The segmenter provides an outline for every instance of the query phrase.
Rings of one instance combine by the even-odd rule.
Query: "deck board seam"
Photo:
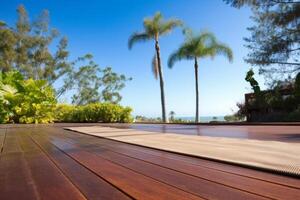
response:
[[[121,143],[133,145],[141,147],[146,147],[151,149],[158,150],[166,152],[173,153],[180,155],[189,156],[189,157],[198,158],[202,159],[231,165],[245,168],[252,169],[264,172],[272,173],[277,174],[283,176],[291,177],[295,178],[299,178],[300,176],[300,175],[291,173],[289,172],[281,171],[273,169],[269,169],[256,166],[251,166],[246,164],[233,162],[219,159],[207,157],[206,156],[194,155],[189,154],[180,152],[176,152],[171,150],[164,149],[160,149],[156,147],[152,147],[146,146],[139,144],[132,143],[124,141],[120,141],[112,138],[96,135],[91,135],[93,136],[103,138],[105,138],[109,140],[121,142]],[[76,130],[71,130],[82,134],[90,135],[91,134],[81,132]]]
[[[287,187],[295,189],[300,189],[300,187],[297,187],[289,185],[276,182],[274,182],[267,180],[254,177],[245,175],[243,175],[235,173],[222,170],[197,164],[185,161],[179,160],[181,159],[170,158],[169,159],[180,162],[184,162],[191,165],[195,166],[199,166],[208,169],[221,172],[228,174],[232,174],[233,175],[247,178],[260,181],[267,182],[272,184],[279,185],[285,187]],[[140,151],[135,149],[131,149],[131,150],[136,152],[150,155],[158,157],[157,155],[151,153]],[[120,150],[120,152],[114,150],[110,150],[110,151],[121,154],[127,156],[137,159],[140,159],[138,158],[137,158],[130,156],[126,154],[123,154]],[[143,160],[143,161],[151,163],[150,161]],[[106,145],[105,143],[105,146],[109,146],[107,148],[112,145]],[[164,166],[163,167],[171,169],[171,168]],[[161,166],[163,165],[155,164]],[[176,171],[178,170],[172,169]],[[126,148],[124,147],[123,147],[121,148]],[[181,173],[186,173],[184,172],[183,172]],[[118,142],[117,140],[116,142]],[[142,160],[141,158],[140,160]],[[187,172],[186,174],[188,174]]]
[[[206,198],[198,195],[199,194],[195,194],[188,191],[182,190],[182,189],[177,187],[164,182],[162,182],[152,177],[142,174],[141,173],[124,166],[121,165],[115,162],[102,157],[98,155],[93,152],[89,151],[85,149],[83,150],[90,153],[91,153],[102,159],[119,166],[126,169],[134,172],[141,175],[142,176],[149,178],[164,185],[167,185],[173,188],[175,188],[182,191],[190,194],[201,198],[206,200],[210,200]],[[68,141],[67,143],[69,143]],[[53,145],[55,145],[54,143]],[[62,149],[61,151],[63,151]]]
[[[54,169],[56,169],[60,175],[66,179],[74,188],[78,190],[78,191],[82,196],[83,197],[87,200],[87,198],[76,185],[73,184],[73,183],[61,170],[48,156],[39,146],[39,144],[38,146],[36,142],[35,144],[35,140],[34,142],[29,134],[31,133],[25,132],[26,136],[30,138],[37,147],[39,151],[43,155],[44,155],[47,160],[49,160],[49,162],[53,164]]]
[[[127,157],[147,163],[158,166],[159,167],[174,171],[185,175],[193,177],[199,179],[205,180],[209,182],[215,183],[221,185],[244,192],[252,194],[263,197],[271,199],[275,199],[274,198],[267,196],[255,193],[256,192],[247,191],[249,190],[242,189],[232,186],[222,183],[215,181],[213,181],[209,179],[201,177],[188,173],[175,169],[161,165],[137,158],[123,154],[122,153],[113,151],[108,149],[109,148],[103,148],[106,149],[108,151],[113,152],[117,154],[123,155]]]
[[[173,152],[162,150],[157,149],[149,147],[142,146],[134,144],[124,142],[100,136],[83,133],[78,131],[74,131],[66,129],[63,130],[67,132],[70,134],[72,134],[69,132],[73,132],[82,135],[99,138],[103,140],[107,140],[113,143],[121,143],[126,145],[133,146],[132,150],[138,152],[147,154],[155,156],[157,156],[158,155],[148,152],[144,152],[140,150],[137,150],[137,148],[143,148],[152,151],[162,151],[167,153],[174,154],[180,156],[187,156],[189,155],[184,155]],[[191,165],[198,166],[205,168],[222,172],[229,174],[233,174],[234,175],[252,179],[267,182],[273,184],[279,185],[295,189],[300,189],[300,187],[297,187],[287,184],[280,183],[276,181],[273,181],[259,178],[251,176],[244,175],[215,168],[204,166],[190,162],[181,160],[180,159],[170,158],[170,159],[187,163]],[[192,158],[196,158],[206,160],[212,162],[216,162],[219,164],[224,164],[228,165],[228,163],[224,163],[212,160],[208,160],[204,158],[196,157],[192,156]],[[253,169],[246,167],[241,166],[244,167],[242,168],[253,170]],[[271,173],[269,172],[261,171],[264,173]],[[232,165],[236,167],[242,167],[240,166]],[[294,178],[296,177],[292,177],[286,176],[289,178]],[[277,175],[279,174],[274,174]]]
[[[191,174],[189,174],[176,170],[163,166],[153,163],[139,159],[129,156],[125,155],[123,156],[127,157],[145,162],[150,164],[158,166],[162,168],[168,169],[174,171],[190,176],[210,182],[227,187],[232,189],[251,194],[257,196],[259,196],[269,199],[277,200],[276,199],[268,196],[266,196],[252,192],[238,188],[224,184],[214,181],[201,177],[195,176]],[[192,192],[187,191],[165,182],[162,182],[162,181],[152,177],[144,174],[132,169],[125,166],[116,162],[103,157],[93,151],[89,150],[84,147],[80,147],[91,153],[94,153],[99,157],[120,166],[132,171],[133,171],[147,177],[160,182],[162,183],[178,189],[191,194],[204,198],[205,197],[199,196],[199,195]],[[117,152],[112,151],[106,148],[106,150],[113,152],[117,154],[124,155]],[[69,143],[71,142],[66,141]],[[75,145],[78,146],[80,145]]]
[[[33,192],[37,199],[42,199],[40,195],[40,193],[37,186],[36,181],[33,177],[32,172],[30,169],[28,162],[25,158],[25,153],[21,146],[20,141],[19,134],[15,133],[17,135],[16,138],[18,142],[18,146],[19,145],[22,152],[20,153],[22,153],[22,157],[24,160],[24,164],[26,167],[25,169],[30,177],[31,180],[33,184],[32,183]]]
[[[58,147],[54,144],[50,142],[52,146],[53,146],[60,151],[60,152],[64,154],[70,158],[78,164],[86,169],[110,185],[114,188],[119,191],[123,194],[127,196],[132,199],[136,199],[135,198],[131,196],[127,193],[121,189],[111,183],[102,177],[100,176],[92,170],[87,167],[81,163],[79,162],[63,150]],[[33,138],[30,139],[34,140],[40,147],[40,143],[39,145]],[[66,175],[69,180],[69,178],[66,174],[65,177]],[[48,154],[46,151],[45,154]],[[74,183],[70,180],[72,183],[72,184]],[[48,158],[51,159],[52,161],[52,158]],[[50,154],[49,157],[51,157]],[[88,199],[87,196],[86,198]],[[55,162],[54,160],[53,162]]]
[[[236,167],[241,167],[249,170],[256,170],[258,169],[253,169],[252,167],[242,166],[244,165],[233,164],[217,160],[212,160],[208,158],[204,157],[192,156],[179,153],[165,150],[161,150],[156,148],[148,147],[136,144],[129,143],[121,141],[118,141],[114,139],[109,138],[96,135],[92,135],[85,133],[73,130],[64,129],[65,131],[70,132],[74,132],[81,135],[86,135],[92,137],[100,138],[104,140],[107,140],[118,143],[118,142],[123,144],[145,149],[153,151],[163,151],[163,152],[177,155],[182,156],[188,156],[188,157],[200,159],[208,161],[215,162],[221,164],[232,165]],[[233,174],[235,175],[253,179],[268,182],[273,184],[277,184],[283,186],[292,188],[296,189],[300,189],[300,187],[297,187],[286,184],[284,184],[277,182],[272,181],[244,175],[231,172],[218,169],[200,165],[199,166],[209,169],[224,172],[229,174]],[[290,178],[293,178],[298,179],[298,177],[290,176],[286,176],[286,174],[275,173],[275,175],[278,175]],[[197,164],[172,158],[171,159],[188,163],[197,166],[199,165]],[[259,170],[257,171],[261,172],[266,173],[269,173],[273,174],[269,171]],[[151,154],[151,153],[146,152],[144,153],[156,156],[155,154]],[[142,151],[136,150],[134,150],[140,152]]]
[[[190,176],[195,178],[204,180],[210,182],[220,185],[237,190],[243,192],[255,195],[255,196],[259,196],[270,199],[276,200],[276,199],[266,196],[252,192],[235,187],[221,183],[216,181],[212,181],[212,180],[197,176],[180,171],[170,168],[153,163],[139,159],[129,156],[125,155],[124,156],[134,159],[139,160],[143,162],[158,166],[159,167],[174,171],[185,175]],[[171,186],[180,190],[191,193],[191,194],[196,195],[198,196],[199,195],[188,191],[186,191],[176,186],[175,186],[157,179],[144,174],[141,175],[143,175],[151,178],[155,180]],[[141,173],[135,170],[133,170],[121,164],[119,164],[111,160],[107,160],[109,161],[136,172],[141,174]],[[116,152],[113,153],[124,155]],[[107,150],[113,152],[113,151],[106,149]],[[199,196],[202,198],[205,198],[201,196]],[[90,151],[88,152],[92,152],[94,151]],[[99,155],[97,154],[96,154],[97,156]],[[103,158],[102,156],[101,158]]]

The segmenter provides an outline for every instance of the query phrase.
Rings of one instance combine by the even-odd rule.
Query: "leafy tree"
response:
[[[247,73],[245,79],[248,83],[249,82],[255,94],[257,95],[259,94],[261,90],[260,91],[260,87],[258,83],[253,76],[254,76],[254,73],[252,69],[250,69]]]
[[[190,60],[194,60],[195,77],[196,99],[196,114],[195,121],[199,123],[199,100],[198,79],[198,59],[201,58],[209,57],[213,58],[217,55],[223,55],[227,57],[231,62],[233,59],[233,54],[231,49],[226,45],[218,42],[215,37],[213,33],[207,32],[203,32],[199,34],[195,34],[190,30],[185,30],[184,32],[186,36],[185,42],[180,46],[178,50],[171,54],[169,58],[168,63],[169,68],[172,68],[175,62],[185,59]]]
[[[299,61],[300,52],[300,1],[296,0],[223,0],[233,6],[239,8],[243,6],[250,6],[253,12],[252,18],[254,25],[247,29],[251,32],[251,36],[244,39],[247,43],[246,47],[250,50],[250,52],[245,60],[249,63],[260,67],[260,72],[268,77],[274,78],[275,75],[281,75],[276,78],[284,78],[283,74],[293,75],[300,71],[300,59]]]
[[[121,90],[125,87],[125,82],[131,80],[132,80],[132,78],[128,78],[124,75],[122,74],[120,75],[115,72],[113,72],[111,67],[108,67],[100,71],[104,74],[102,75],[101,80],[103,88],[102,93],[101,91],[102,96],[102,100],[106,102],[117,103],[118,103],[121,101],[122,97],[119,92]]]
[[[25,6],[21,5],[17,8],[18,19],[15,27],[9,27],[3,22],[0,23],[0,34],[1,38],[0,45],[0,70],[4,72],[12,70],[18,70],[23,75],[25,79],[47,80],[49,84],[53,84],[56,80],[65,74],[69,70],[70,66],[67,60],[69,52],[67,50],[67,40],[65,37],[59,38],[58,30],[49,28],[49,14],[47,10],[43,11],[37,19],[31,22],[29,19]],[[57,38],[60,40],[57,46],[57,50],[53,53],[49,50],[49,46],[55,44],[54,42]]]
[[[131,80],[131,79],[122,74],[120,75],[112,71],[112,68],[109,67],[102,69],[93,61],[93,56],[88,53],[86,56],[80,57],[72,63],[73,70],[69,71],[64,81],[64,85],[59,89],[58,93],[58,97],[62,95],[65,91],[70,90],[76,91],[72,98],[72,103],[78,105],[84,105],[101,101],[113,103],[118,103],[121,101],[122,97],[119,92],[125,87],[125,82]],[[82,65],[79,64],[82,63]],[[78,70],[75,69],[78,68]]]
[[[77,91],[72,97],[72,103],[78,105],[82,105],[90,103],[92,103],[100,101],[100,95],[98,89],[99,88],[101,84],[101,80],[98,76],[97,73],[99,73],[99,69],[97,65],[86,65],[88,66],[83,66],[76,72],[74,74],[75,85],[77,86]]]
[[[0,39],[1,37],[0,44],[0,67],[4,72],[9,71],[13,62],[16,56],[16,53],[14,47],[16,40],[15,36],[12,30],[8,28],[6,24],[5,23],[0,21]]]
[[[129,39],[128,46],[130,50],[134,44],[138,42],[142,42],[150,40],[153,40],[155,43],[155,49],[156,53],[153,58],[152,63],[152,69],[154,74],[156,78],[159,77],[160,82],[161,98],[162,112],[162,116],[163,122],[167,122],[166,113],[165,103],[164,82],[163,75],[163,71],[161,63],[161,59],[159,41],[160,36],[167,35],[165,34],[169,33],[175,28],[182,25],[181,21],[177,19],[174,19],[164,20],[162,14],[158,12],[152,17],[154,18],[148,18],[144,19],[144,31],[142,32],[137,32],[132,34]]]

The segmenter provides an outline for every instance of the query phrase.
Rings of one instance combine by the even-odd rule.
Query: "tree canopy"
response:
[[[144,19],[143,25],[144,29],[144,31],[140,32],[136,32],[131,35],[128,41],[128,48],[131,49],[136,43],[140,42],[144,42],[149,40],[153,40],[158,41],[160,36],[165,35],[169,33],[175,28],[182,25],[183,24],[180,20],[173,18],[166,20],[163,19],[163,15],[159,12],[156,12],[154,16],[151,18],[149,17]],[[158,63],[158,59],[156,53],[153,57],[152,62],[152,71],[156,79],[157,79],[159,74]]]
[[[93,60],[93,56],[89,54],[78,58],[76,61],[72,62],[72,66],[73,70],[69,71],[65,77],[63,86],[62,86],[57,94],[62,95],[65,91],[72,90],[75,92],[72,97],[72,103],[78,105],[83,105],[91,103],[100,102],[105,102],[118,103],[121,101],[122,97],[119,92],[125,87],[125,82],[131,80],[131,78],[127,78],[125,75],[114,72],[111,67],[100,68]]]
[[[184,32],[186,37],[185,42],[174,52],[170,55],[168,62],[168,67],[172,68],[176,61],[179,61],[183,59],[189,60],[193,60],[196,58],[202,58],[209,57],[213,58],[217,55],[223,55],[227,57],[231,62],[233,58],[233,54],[231,49],[225,44],[218,42],[214,34],[210,32],[204,31],[199,34],[194,34],[191,30],[187,29]]]
[[[36,20],[30,21],[26,10],[24,6],[20,5],[17,10],[18,19],[14,27],[10,27],[4,22],[0,22],[0,35],[1,39],[0,44],[0,68],[2,72],[13,70],[18,70],[26,78],[32,78],[38,80],[45,79],[51,84],[66,73],[69,69],[68,57],[69,53],[67,50],[67,45],[68,43],[66,37],[59,37],[59,34],[57,30],[49,27],[49,12],[45,9]],[[56,44],[57,48],[53,53],[49,50],[50,45],[55,45],[54,41],[57,39],[60,41]]]
[[[283,75],[294,75],[300,71],[300,62],[299,58],[300,54],[300,0],[223,0],[233,6],[239,8],[243,6],[250,6],[253,12],[252,19],[255,24],[247,29],[252,33],[250,37],[245,38],[246,46],[250,51],[245,60],[247,62],[253,65],[259,66],[260,72],[259,73],[274,77],[277,73],[282,79]]]
[[[68,41],[66,37],[61,37],[58,30],[49,26],[50,19],[49,12],[45,9],[35,20],[29,20],[29,16],[24,6],[20,5],[17,9],[18,20],[14,26],[10,26],[4,22],[0,20],[0,70],[4,73],[12,71],[17,71],[26,79],[41,80],[46,81],[47,85],[53,86],[56,81],[61,78],[65,80],[63,85],[55,90],[58,98],[64,93],[75,88],[77,93],[72,96],[72,103],[80,105],[98,101],[105,101],[114,103],[118,103],[122,98],[119,92],[125,87],[125,83],[128,79],[123,74],[119,75],[110,68],[101,69],[92,59],[93,55],[89,54],[80,57],[73,61],[69,60]]]

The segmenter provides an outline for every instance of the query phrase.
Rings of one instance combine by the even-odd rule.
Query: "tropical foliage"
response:
[[[55,94],[53,88],[47,85],[47,82],[44,80],[36,80],[30,79],[24,80],[21,74],[15,71],[0,74],[0,123],[8,123],[6,122],[14,123],[46,123],[54,121],[54,111],[56,104]]]
[[[186,29],[184,32],[186,36],[185,42],[173,53],[169,56],[168,65],[171,69],[176,62],[184,59],[189,60],[194,60],[195,79],[196,99],[196,114],[195,121],[199,123],[199,100],[198,79],[198,59],[209,57],[213,58],[217,55],[223,55],[227,57],[230,62],[233,58],[232,50],[228,46],[217,41],[217,40],[213,33],[207,32],[203,32],[199,34],[194,34],[190,29]]]
[[[47,85],[47,81],[43,80],[23,79],[23,75],[16,71],[5,72],[0,74],[0,123],[47,123],[55,121],[70,122],[132,122],[131,113],[131,108],[127,107],[123,107],[117,104],[109,103],[94,103],[77,106],[73,105],[57,104],[54,91],[51,86]]]
[[[152,63],[152,70],[155,76],[155,78],[159,77],[160,82],[161,98],[162,114],[162,118],[163,122],[167,122],[165,103],[164,81],[163,74],[163,67],[162,69],[160,50],[159,41],[160,37],[169,33],[175,28],[182,25],[181,21],[177,19],[172,19],[164,20],[162,14],[158,12],[152,17],[154,18],[148,18],[144,19],[144,23],[143,24],[144,28],[144,32],[137,32],[132,34],[129,39],[128,44],[129,49],[131,49],[135,43],[140,42],[148,41],[149,40],[153,40],[155,43],[155,50],[156,52],[153,58]]]

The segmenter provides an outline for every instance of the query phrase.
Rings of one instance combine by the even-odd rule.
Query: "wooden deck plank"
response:
[[[297,176],[300,176],[300,158],[298,154],[300,150],[300,146],[296,143],[289,143],[272,141],[245,140],[230,138],[221,138],[202,136],[191,136],[167,133],[165,134],[149,134],[152,132],[147,132],[139,131],[127,133],[116,133],[116,137],[107,136],[101,133],[102,127],[84,127],[88,130],[82,131],[85,133],[102,137],[113,139],[117,141],[163,150],[179,153],[191,156],[196,156],[202,158],[206,158],[251,167],[269,171]],[[81,131],[83,127],[78,128],[74,126],[73,130],[82,132]]]
[[[203,199],[196,196],[186,192],[177,189],[168,185],[162,183],[151,178],[145,176],[101,158],[94,154],[83,150],[71,144],[58,139],[52,141],[53,144],[87,167],[92,170],[100,176],[130,195],[131,196],[137,199],[177,199]],[[152,172],[155,173],[155,171]]]
[[[221,199],[225,196],[230,199],[267,199],[260,196],[222,185],[214,182],[176,171],[159,166],[151,163],[136,159],[113,152],[108,149],[97,148],[92,149],[88,147],[85,148],[78,145],[75,146],[79,149],[83,148],[87,151],[92,152],[104,159],[105,159],[122,166],[149,177],[177,188],[202,197],[208,199]],[[74,143],[69,139],[64,139],[62,140],[74,145]],[[86,140],[82,143],[86,144]],[[217,193],[214,191],[218,191]],[[152,172],[155,171],[155,173]]]
[[[28,128],[8,128],[7,138],[5,136],[4,128],[0,130],[0,149],[2,140],[4,143],[3,150],[0,154],[0,199],[113,199],[130,199],[130,197],[137,199],[259,199],[300,199],[300,179],[281,176],[217,162],[196,158],[138,146],[92,136],[66,131],[59,127],[40,126]]]
[[[93,138],[87,137],[76,138],[75,133],[73,142],[77,141],[88,146],[87,148],[93,151],[99,152],[101,154],[109,154],[108,151],[112,151],[116,153],[128,156],[135,159],[139,159],[149,163],[154,164],[161,166],[180,172],[215,182],[242,190],[246,191],[263,196],[275,199],[296,199],[300,198],[300,190],[260,180],[250,178],[207,168],[203,167],[199,165],[195,165],[168,158],[168,156],[156,156],[138,151],[134,151],[127,148],[130,145],[124,145],[125,147],[118,148],[124,144],[119,143],[115,143],[112,145],[109,144],[112,142],[104,139],[94,140],[90,140]],[[133,167],[135,168],[141,165],[134,162]],[[107,157],[110,158],[114,157],[114,154]],[[145,170],[145,167],[141,167],[140,170]],[[124,161],[125,165],[129,163]]]
[[[275,174],[267,173],[251,169],[234,166],[232,165],[215,162],[203,159],[196,159],[192,157],[176,154],[149,148],[145,148],[138,146],[134,145],[130,145],[107,139],[101,138],[104,140],[92,140],[98,143],[105,145],[109,145],[114,148],[121,148],[121,152],[122,151],[126,152],[130,150],[137,152],[149,154],[155,156],[164,157],[168,160],[169,159],[177,161],[180,163],[185,163],[202,166],[206,168],[213,169],[223,172],[238,175],[244,177],[251,178],[268,182],[300,189],[300,180],[295,178],[280,176]],[[93,138],[97,136],[89,136],[89,135],[72,132],[73,134],[80,138],[84,138],[86,136]],[[68,130],[63,133],[71,133]],[[123,146],[127,150],[124,151]]]
[[[39,199],[38,193],[37,192],[29,169],[23,154],[20,150],[19,144],[18,144],[14,134],[9,132],[6,136],[4,143],[3,150],[0,156],[0,199],[19,200],[22,196],[22,199],[26,200]]]
[[[107,182],[102,179],[98,176],[74,160],[56,147],[49,142],[49,138],[42,137],[41,133],[32,135],[35,142],[37,142],[40,146],[54,161],[64,172],[81,191],[87,198],[91,200],[95,199],[120,200],[132,199],[131,198]]]
[[[81,193],[64,175],[48,158],[30,138],[26,135],[27,130],[19,130],[16,134],[22,150],[24,154],[25,159],[35,184],[35,187],[39,195],[43,199],[56,200],[72,199],[76,200],[77,199],[86,199]]]
[[[3,147],[6,133],[6,129],[0,129],[0,155],[3,150]]]
[[[20,147],[20,145],[18,141],[16,136],[16,132],[14,130],[10,129],[8,129],[6,133],[5,142],[2,153],[6,154],[9,153],[22,153],[22,151]]]

